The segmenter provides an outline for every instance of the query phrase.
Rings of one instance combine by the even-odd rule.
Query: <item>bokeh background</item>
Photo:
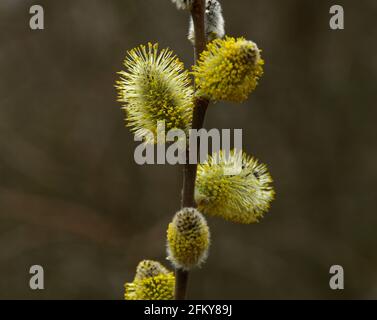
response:
[[[38,1],[45,9],[45,31],[29,30],[29,8],[35,1],[19,0],[0,0],[0,299],[123,299],[123,282],[132,280],[137,263],[144,258],[165,260],[165,228],[180,204],[181,168],[172,166],[137,166],[132,158],[135,145],[131,133],[124,126],[123,115],[113,86],[127,49],[149,41],[172,48],[188,66],[192,63],[192,47],[186,39],[188,17],[185,12],[176,10],[169,0],[92,0]],[[275,181],[277,196],[272,208],[260,224],[247,226],[228,223],[217,218],[208,218],[213,235],[209,261],[203,268],[192,273],[189,294],[190,298],[253,299],[324,299],[377,298],[377,212],[376,208],[377,154],[376,136],[377,26],[377,2],[373,0],[350,1],[272,0],[222,0],[228,34],[250,38],[258,43],[266,60],[265,75],[255,93],[242,105],[219,103],[209,109],[205,128],[244,128],[244,149],[268,164]],[[45,270],[45,291],[32,292],[29,288],[29,266],[41,264]],[[334,4],[343,4],[345,11],[345,31],[334,31],[329,28],[329,7]],[[332,291],[329,287],[329,267],[336,263],[345,268],[345,291]]]

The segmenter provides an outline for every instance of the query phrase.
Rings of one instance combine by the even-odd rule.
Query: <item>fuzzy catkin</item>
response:
[[[150,260],[142,260],[137,267],[136,274],[133,282],[124,284],[125,292],[124,296],[125,300],[171,300],[174,298],[175,278],[174,274],[166,269],[165,267],[158,262]]]
[[[217,39],[208,44],[207,49],[202,53],[198,62],[193,68],[193,73],[198,90],[198,94],[205,96],[212,100],[216,101],[221,100],[233,102],[244,102],[255,89],[261,76],[263,75],[263,68],[264,62],[261,57],[260,51],[258,47],[254,42],[239,38],[225,37],[225,39]]]
[[[175,56],[171,50],[165,49],[159,51],[158,45],[149,43],[147,46],[142,45],[128,52],[127,56],[124,62],[126,70],[119,72],[120,79],[117,83],[116,87],[118,91],[118,100],[124,105],[124,109],[126,113],[126,123],[136,137],[144,139],[149,143],[156,143],[159,131],[158,126],[158,122],[164,122],[166,130],[179,129],[187,132],[191,128],[191,124],[193,105],[193,90],[188,72],[184,68],[183,63]]]
[[[193,0],[172,0],[173,3],[176,4],[177,8],[180,9],[189,10],[191,7],[193,3]]]
[[[169,224],[167,234],[167,246],[168,258],[176,268],[187,270],[200,266],[207,258],[210,239],[209,229],[205,219],[200,212],[193,208],[182,208],[175,216],[172,222]]]
[[[258,222],[268,210],[275,195],[275,192],[272,186],[272,179],[268,171],[267,167],[256,159],[248,156],[244,153],[232,150],[228,156],[222,151],[212,156],[204,163],[198,166],[195,194],[195,198],[199,210],[205,214],[221,217],[226,220],[238,223],[248,224]],[[232,175],[226,174],[226,170],[234,167],[239,166],[237,174]]]
[[[221,4],[218,0],[206,0],[205,21],[205,31],[208,42],[218,38],[223,38],[225,35],[225,22],[223,16]],[[195,43],[195,34],[194,25],[192,17],[190,17],[190,22],[189,29],[188,38],[194,46]]]

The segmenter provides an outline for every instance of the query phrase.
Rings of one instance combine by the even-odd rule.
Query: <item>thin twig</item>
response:
[[[207,42],[205,30],[205,0],[195,0],[192,7],[191,14],[193,19],[195,32],[195,64],[200,55],[205,49]],[[182,207],[196,207],[194,196],[195,184],[197,169],[197,164],[189,164],[189,143],[186,150],[186,165],[184,166],[182,200]],[[193,116],[192,129],[199,129],[203,127],[204,119],[209,103],[208,99],[198,98],[195,101]],[[175,300],[184,300],[186,297],[189,273],[188,271],[176,269]],[[198,141],[198,151],[201,149]]]

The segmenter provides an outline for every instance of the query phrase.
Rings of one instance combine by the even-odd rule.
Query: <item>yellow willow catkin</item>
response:
[[[211,157],[204,163],[198,166],[195,194],[195,198],[199,210],[205,214],[221,217],[229,221],[246,224],[254,223],[258,221],[270,207],[270,203],[274,198],[275,193],[271,184],[272,179],[267,169],[266,165],[259,163],[257,159],[248,156],[242,152],[232,151],[227,157],[225,152],[221,151]],[[228,174],[229,169],[237,169],[237,174]]]
[[[169,272],[162,264],[156,261],[150,260],[142,260],[138,265],[136,271],[135,279],[139,279],[138,280],[156,276],[162,274],[168,274]]]
[[[207,258],[210,241],[210,233],[205,219],[200,212],[193,208],[183,208],[181,211],[177,212],[172,222],[169,224],[167,232],[167,246],[168,258],[176,268],[181,269],[188,270],[201,265]]]
[[[179,129],[183,130],[187,133],[191,127],[191,123],[193,106],[193,91],[189,74],[184,68],[183,64],[169,49],[164,49],[159,52],[157,44],[153,45],[149,43],[147,46],[141,46],[129,51],[124,63],[126,70],[119,72],[120,79],[117,83],[116,87],[118,91],[118,101],[123,103],[126,114],[126,121],[131,130],[138,138],[142,138],[149,143],[157,143],[158,122],[164,121],[166,130]]]
[[[140,262],[137,268],[136,274],[133,282],[125,284],[125,294],[124,296],[125,300],[172,300],[174,296],[175,278],[173,273],[168,271],[167,269],[158,262],[150,260],[145,260]]]
[[[255,43],[241,38],[236,39],[231,37],[225,37],[225,39],[217,39],[209,43],[206,50],[201,54],[198,64],[193,67],[193,73],[198,90],[198,94],[205,96],[213,100],[222,100],[234,102],[243,102],[256,87],[259,79],[263,74],[263,68],[264,62],[261,57],[260,51]]]

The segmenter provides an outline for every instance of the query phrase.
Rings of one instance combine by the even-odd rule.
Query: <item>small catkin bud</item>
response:
[[[172,300],[174,296],[175,278],[173,273],[168,271],[167,269],[158,262],[149,260],[144,260],[138,265],[135,277],[133,282],[125,284],[125,300]]]
[[[225,22],[223,17],[221,3],[217,0],[206,0],[205,21],[205,30],[208,41],[211,41],[218,38],[223,38],[225,35]],[[194,24],[191,16],[190,22],[188,39],[195,45],[195,33]]]
[[[210,241],[210,235],[206,220],[200,212],[193,208],[185,208],[178,212],[177,212],[173,220],[169,225],[167,232],[167,246],[168,258],[176,268],[180,269],[189,270],[202,264],[207,258]]]
[[[173,3],[175,3],[178,9],[190,10],[192,6],[193,0],[172,0]]]
[[[217,39],[208,44],[207,49],[201,55],[198,64],[193,67],[193,73],[199,94],[207,97],[215,101],[220,100],[235,102],[243,102],[256,87],[260,78],[263,74],[263,68],[264,62],[261,58],[259,47],[254,42],[246,40],[242,37],[237,39],[229,37],[225,37],[225,39]]]

